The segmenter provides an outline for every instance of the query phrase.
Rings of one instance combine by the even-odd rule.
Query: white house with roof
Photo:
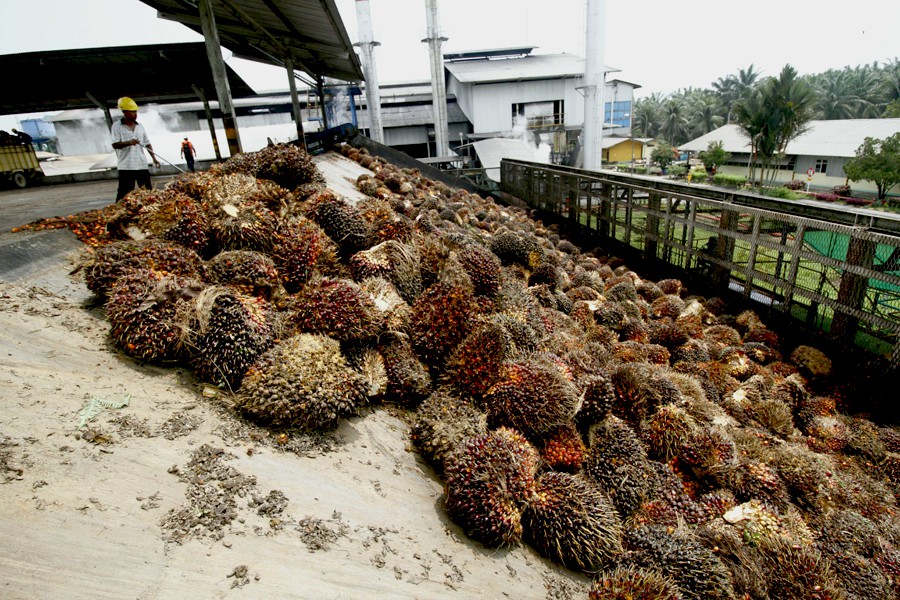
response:
[[[535,143],[549,143],[555,152],[571,151],[584,123],[584,99],[580,89],[584,84],[584,58],[573,54],[532,54],[534,46],[444,54],[448,94],[455,97],[459,107],[472,125],[471,140],[507,136],[519,129],[526,129]],[[641,86],[618,79],[606,81],[604,96],[605,112],[604,135],[626,137],[630,136],[634,90]],[[615,73],[619,70],[606,67],[605,73]]]
[[[867,181],[849,182],[843,166],[856,155],[856,151],[867,137],[882,139],[900,132],[900,118],[883,119],[816,120],[810,122],[807,130],[789,142],[775,179],[778,183],[796,179],[809,180],[810,187],[824,189],[839,185],[850,184],[855,194],[861,192],[874,194],[877,190],[874,183]],[[747,177],[751,157],[749,140],[738,125],[728,124],[678,147],[682,150],[694,153],[706,150],[710,142],[721,141],[724,149],[732,155],[728,163],[719,168],[718,172]]]

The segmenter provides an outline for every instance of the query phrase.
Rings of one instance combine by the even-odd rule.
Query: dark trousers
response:
[[[118,170],[118,187],[116,199],[117,203],[121,199],[136,187],[143,187],[147,189],[151,189],[150,171],[147,169],[143,170]]]
[[[195,161],[194,156],[190,153],[188,153],[185,157],[186,163],[189,170],[193,172],[194,170]]]

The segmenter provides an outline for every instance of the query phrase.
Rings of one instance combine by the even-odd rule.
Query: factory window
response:
[[[563,100],[512,104],[512,124],[515,128],[518,121],[522,118],[526,119],[527,127],[531,129],[561,125],[564,121]]]
[[[605,107],[604,124],[610,123],[620,127],[626,127],[630,126],[631,120],[631,101],[619,101],[615,102],[609,102],[605,103]]]
[[[827,159],[816,159],[815,166],[815,173],[826,173],[827,171],[828,162]]]

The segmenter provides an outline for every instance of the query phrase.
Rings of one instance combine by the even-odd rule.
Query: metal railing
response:
[[[687,280],[702,281],[714,290],[740,294],[746,299],[822,332],[835,341],[852,344],[887,358],[892,367],[900,366],[900,215],[852,207],[839,207],[816,201],[785,201],[756,194],[607,171],[592,171],[514,160],[501,161],[501,190],[586,232],[598,236],[601,242],[639,253],[642,260],[672,269],[676,267]]]

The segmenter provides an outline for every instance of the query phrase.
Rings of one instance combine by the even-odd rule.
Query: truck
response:
[[[19,188],[25,188],[29,182],[43,175],[35,150],[31,143],[14,141],[9,141],[0,145],[0,180],[6,180],[13,186]]]

